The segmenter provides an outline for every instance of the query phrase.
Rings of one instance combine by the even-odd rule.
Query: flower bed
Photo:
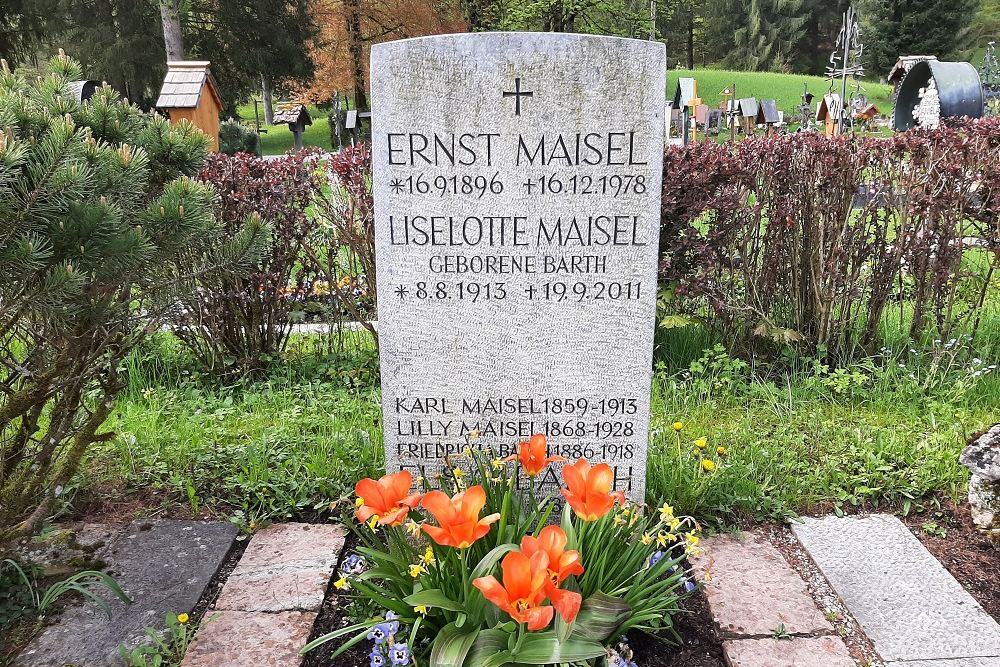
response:
[[[695,521],[675,516],[668,504],[651,513],[612,490],[613,475],[610,466],[580,459],[562,468],[565,487],[542,497],[539,483],[550,464],[564,461],[547,455],[544,435],[520,444],[517,456],[502,460],[470,447],[439,481],[454,494],[450,495],[406,471],[358,482],[354,528],[360,547],[344,561],[336,588],[353,596],[353,623],[310,642],[304,652],[340,637],[346,639],[335,654],[365,643],[370,666],[407,665],[498,667],[507,664],[631,665],[631,651],[620,639],[630,630],[643,630],[670,640],[679,639],[672,619],[682,600],[697,587],[683,564],[685,556],[698,550]],[[410,493],[415,482],[422,492]]]

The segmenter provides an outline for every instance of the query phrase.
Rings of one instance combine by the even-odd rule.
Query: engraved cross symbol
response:
[[[503,91],[501,96],[505,98],[510,97],[515,97],[515,115],[519,116],[521,112],[521,97],[533,97],[533,91],[521,91],[521,78],[517,77],[515,80],[515,91]]]

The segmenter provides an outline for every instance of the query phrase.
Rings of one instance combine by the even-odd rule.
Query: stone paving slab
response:
[[[117,650],[120,643],[133,648],[146,639],[145,629],[149,626],[163,628],[165,614],[187,612],[196,605],[227,554],[237,534],[237,529],[230,523],[161,520],[137,520],[112,539],[101,552],[109,572],[135,601],[129,606],[109,594],[101,593],[113,609],[111,619],[99,608],[89,604],[70,607],[63,612],[55,624],[47,628],[23,651],[14,664],[18,667],[62,667],[69,664],[79,667],[106,667],[120,663]]]
[[[1000,667],[1000,656],[995,657],[950,659],[938,660],[898,661],[886,663],[885,667]]]
[[[766,639],[743,639],[724,642],[723,647],[729,667],[858,667],[840,638],[827,636],[828,637],[797,637],[790,640]]]
[[[873,515],[866,517],[844,517],[806,518],[792,526],[794,533],[872,641],[882,658],[889,663],[900,662],[909,667],[915,662],[951,659],[956,664],[934,662],[935,667],[965,667],[967,658],[1000,659],[1000,627],[925,548],[898,518],[887,515]],[[987,667],[1000,667],[1000,662],[988,663]],[[968,667],[985,667],[972,662]]]
[[[241,559],[224,586],[213,608],[223,610],[272,612],[301,610],[306,611],[318,611],[323,601],[332,574],[343,546],[346,532],[342,525],[286,523],[271,525],[254,535]]]
[[[704,586],[713,618],[721,637],[770,637],[779,626],[783,625],[786,632],[793,635],[832,634],[835,629],[815,604],[802,578],[792,569],[778,550],[766,540],[751,533],[745,533],[742,539],[731,535],[713,537],[703,541],[704,553],[695,563],[699,578],[703,578],[706,570],[710,570],[711,578]]]
[[[256,667],[298,667],[302,660],[298,653],[307,642],[343,548],[346,532],[343,526],[324,524],[285,523],[268,526],[255,534],[206,618],[219,617],[202,624],[181,667],[220,667],[224,665],[252,665]]]
[[[238,666],[269,667],[298,667],[302,661],[299,651],[307,642],[317,615],[312,612],[291,612],[265,613],[229,611],[206,614],[206,618],[216,617],[203,623],[197,634],[197,640],[190,646],[180,667],[234,667]]]
[[[297,567],[326,567],[332,569],[337,563],[346,531],[342,526],[327,524],[283,523],[271,525],[254,534],[238,566],[245,571],[254,568],[266,568],[282,566]]]
[[[290,567],[242,569],[238,566],[225,584],[215,605],[216,609],[255,612],[271,612],[301,610],[306,611],[317,611],[323,603],[333,568],[296,568]]]

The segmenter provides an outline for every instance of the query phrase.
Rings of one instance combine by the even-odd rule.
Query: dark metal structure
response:
[[[940,105],[940,117],[963,117],[978,118],[984,115],[984,95],[979,73],[972,64],[965,62],[946,62],[930,60],[914,64],[901,83],[893,117],[894,128],[898,131],[904,131],[915,126],[918,122],[914,117],[914,110],[920,105],[923,93],[932,85],[936,87]]]
[[[865,76],[864,66],[861,61],[864,51],[858,13],[852,3],[843,15],[841,28],[836,41],[835,48],[830,57],[825,76],[830,82],[830,93],[834,92],[833,87],[835,80],[840,82],[839,100],[844,101],[848,100],[848,83],[849,77],[856,81]],[[833,126],[834,133],[838,134],[846,128],[853,129],[853,119],[844,104],[840,104],[836,110],[838,115]]]
[[[97,88],[101,85],[99,82],[91,80],[81,80],[79,81],[72,81],[68,83],[68,87],[78,102],[85,102],[91,99]]]

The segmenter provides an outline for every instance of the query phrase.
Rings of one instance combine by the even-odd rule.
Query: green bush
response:
[[[221,122],[219,131],[220,145],[220,152],[229,155],[233,155],[241,152],[259,154],[259,134],[232,119]]]
[[[256,217],[227,242],[220,239],[221,227],[212,214],[213,189],[191,179],[206,158],[209,140],[189,122],[171,126],[165,118],[145,115],[106,86],[81,105],[68,90],[68,82],[83,78],[79,65],[61,53],[50,64],[47,75],[29,80],[2,64],[0,74],[0,254],[0,541],[33,531],[48,515],[54,500],[62,494],[90,443],[110,439],[114,434],[99,432],[123,383],[118,370],[123,359],[144,335],[160,327],[163,313],[194,287],[196,280],[217,272],[244,272],[266,245],[269,228]]]

